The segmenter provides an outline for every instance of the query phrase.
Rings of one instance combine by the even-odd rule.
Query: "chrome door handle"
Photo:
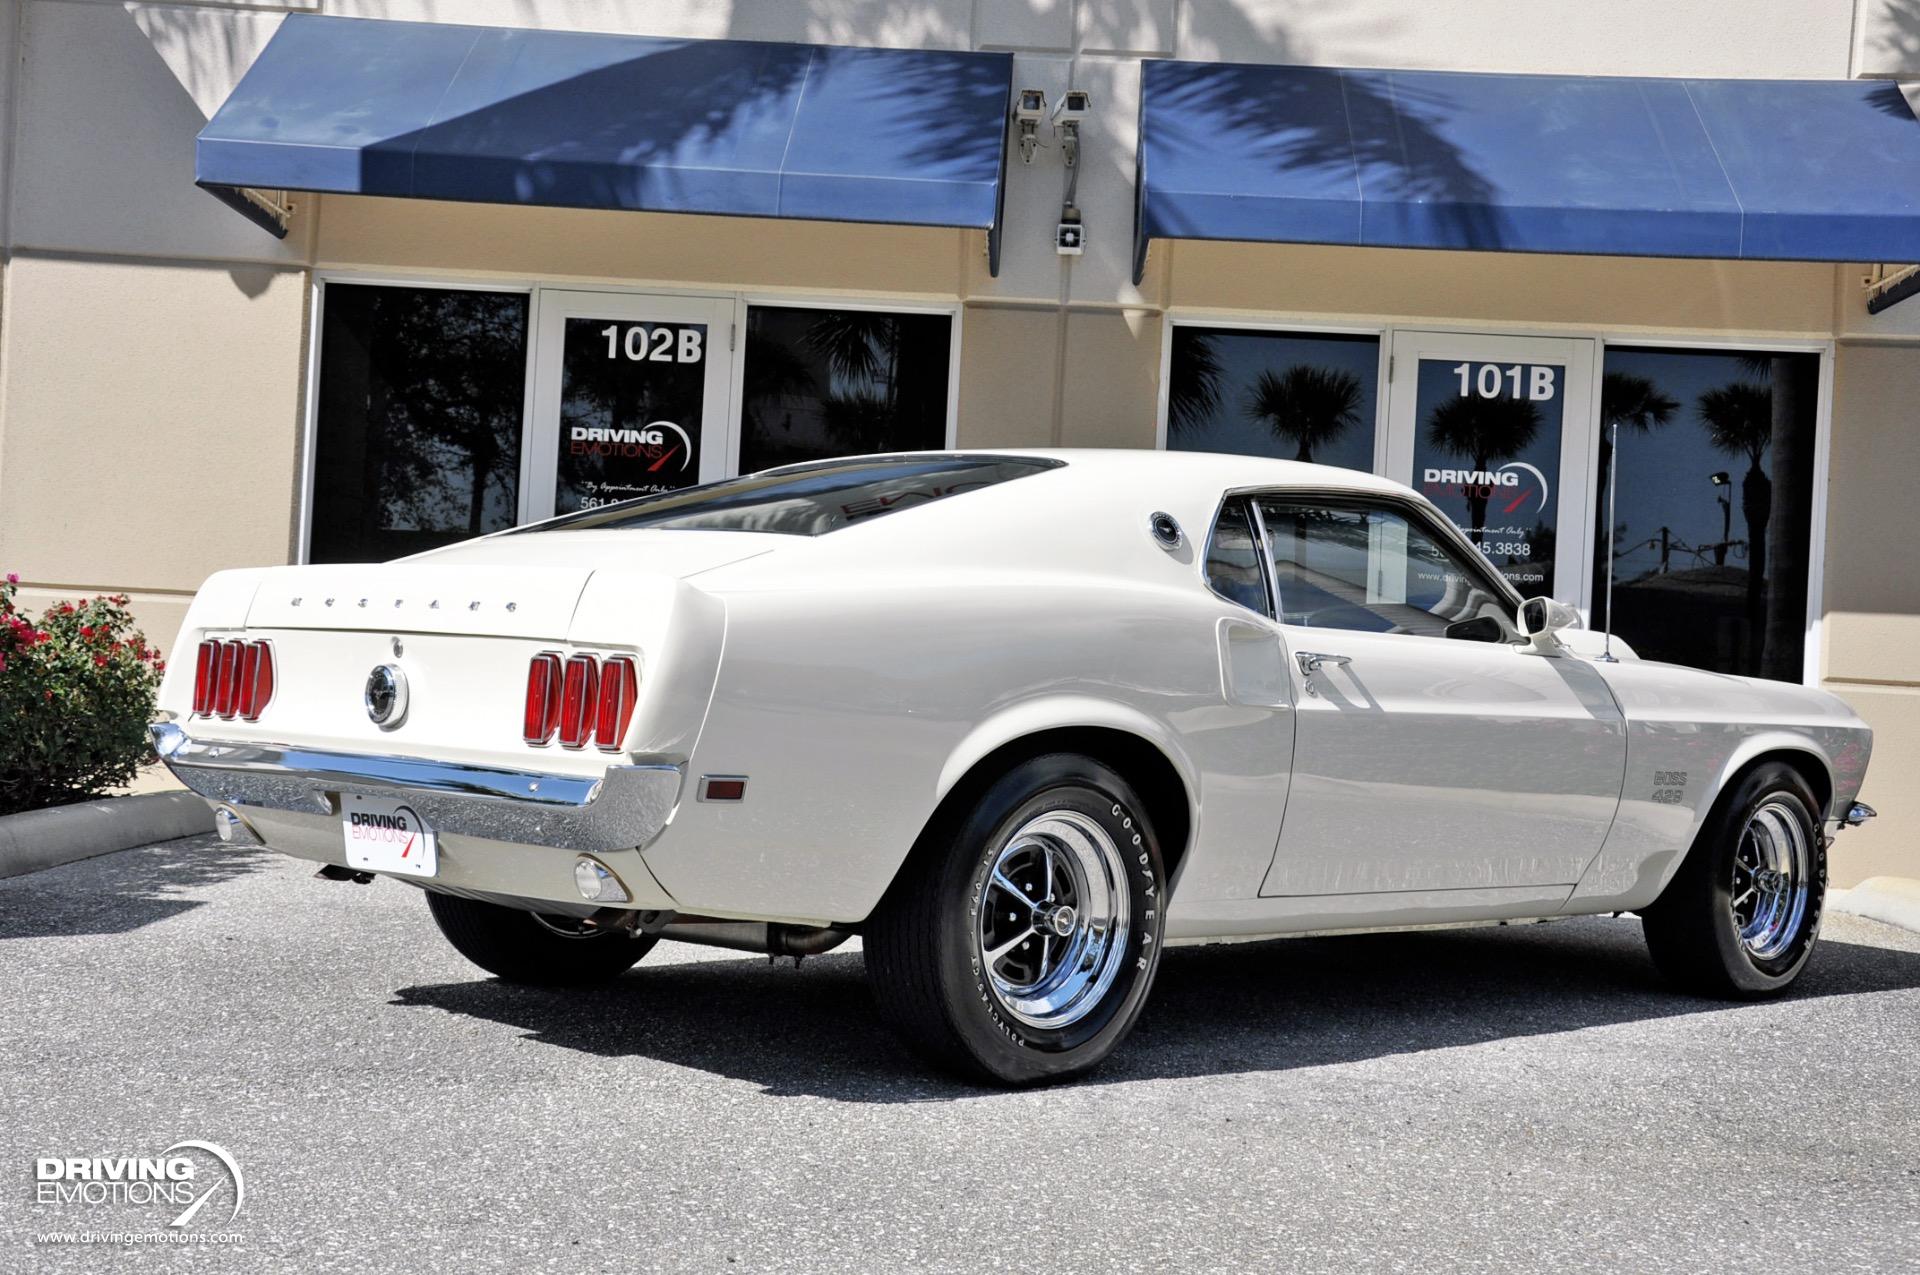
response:
[[[1295,658],[1304,677],[1310,677],[1318,669],[1328,666],[1348,666],[1351,662],[1350,657],[1336,654],[1300,651],[1295,653]]]

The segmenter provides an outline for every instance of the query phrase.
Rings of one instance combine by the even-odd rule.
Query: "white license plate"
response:
[[[430,877],[437,872],[437,838],[408,804],[399,801],[342,794],[341,817],[348,866],[359,870]]]

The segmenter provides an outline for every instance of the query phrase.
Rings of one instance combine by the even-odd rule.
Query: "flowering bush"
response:
[[[16,607],[18,575],[8,574],[0,585],[0,814],[81,800],[129,780],[150,751],[147,733],[163,662],[134,627],[124,594],[54,604],[36,621]]]

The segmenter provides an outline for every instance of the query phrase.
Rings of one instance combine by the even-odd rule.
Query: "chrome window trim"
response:
[[[1374,509],[1398,513],[1428,533],[1438,543],[1451,547],[1460,557],[1458,564],[1507,604],[1510,616],[1517,615],[1522,599],[1517,590],[1498,573],[1459,528],[1416,496],[1390,492],[1360,492],[1339,489],[1256,486],[1232,489],[1222,495],[1221,507],[1236,497],[1246,498],[1259,526],[1259,551],[1268,576],[1269,600],[1275,622],[1285,625],[1269,546],[1259,503],[1262,498],[1325,503],[1333,507]],[[1404,634],[1398,636],[1431,637],[1425,634]]]
[[[1221,522],[1227,508],[1236,498],[1230,494],[1220,501],[1210,522],[1204,551],[1199,557],[1199,566],[1203,583],[1209,593],[1239,608],[1253,611],[1243,602],[1228,595],[1215,586],[1208,566],[1213,560],[1213,552]],[[1271,566],[1260,542],[1263,536],[1254,503],[1250,499],[1244,502],[1248,512],[1249,530],[1255,542],[1253,551],[1260,566],[1263,591],[1266,601],[1266,611],[1254,611],[1270,620],[1276,619],[1277,611]]]
[[[1261,566],[1268,604],[1268,617],[1281,624],[1284,613],[1276,569],[1272,557],[1268,534],[1259,498],[1251,495],[1244,498],[1244,503],[1248,511],[1255,538],[1255,554]]]

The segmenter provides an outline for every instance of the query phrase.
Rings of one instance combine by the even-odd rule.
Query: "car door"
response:
[[[1266,496],[1254,501],[1296,695],[1294,768],[1274,859],[1262,888],[1262,895],[1332,895],[1573,885],[1599,848],[1617,808],[1625,762],[1625,728],[1617,704],[1593,664],[1569,654],[1540,654],[1517,638],[1510,602],[1474,549],[1410,501]]]

